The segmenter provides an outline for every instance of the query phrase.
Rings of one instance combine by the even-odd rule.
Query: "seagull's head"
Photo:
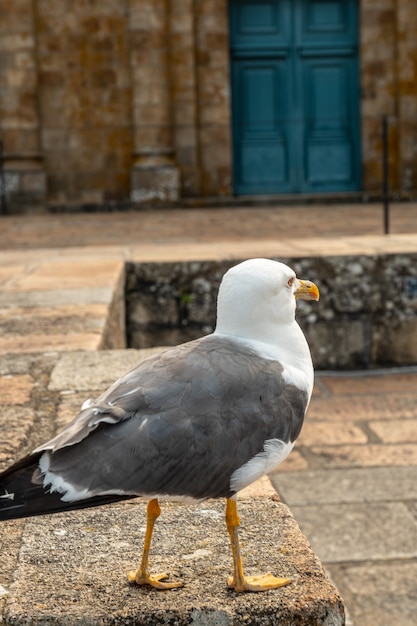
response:
[[[217,309],[216,333],[252,338],[252,339],[275,336],[278,330],[295,322],[296,299],[319,300],[319,291],[316,285],[310,281],[297,278],[295,272],[285,264],[268,259],[257,258],[245,261],[233,267],[227,271],[223,278],[219,289]]]

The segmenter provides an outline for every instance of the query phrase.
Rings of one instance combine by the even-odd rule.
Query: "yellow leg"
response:
[[[240,524],[240,520],[237,511],[236,501],[233,499],[227,499],[226,510],[226,523],[231,542],[233,561],[233,576],[228,578],[228,586],[232,588],[237,592],[250,591],[261,591],[278,588],[289,584],[291,581],[285,578],[278,578],[269,573],[263,575],[246,577],[243,572],[238,535],[238,528]]]
[[[149,554],[153,530],[155,523],[161,512],[157,498],[149,501],[147,508],[147,524],[144,545],[141,562],[138,570],[129,572],[128,577],[129,582],[142,586],[148,584],[158,589],[169,589],[184,586],[181,581],[168,583],[160,582],[169,576],[165,573],[149,575],[148,566]]]

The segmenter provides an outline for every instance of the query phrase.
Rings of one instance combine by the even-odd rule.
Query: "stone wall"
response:
[[[14,210],[45,205],[46,198],[46,176],[40,132],[41,128],[41,118],[37,100],[39,92],[39,74],[36,59],[36,26],[32,0],[0,0],[0,139],[3,143],[5,176],[4,180],[7,196],[12,200]]]
[[[362,98],[362,139],[363,185],[365,192],[380,189],[382,173],[382,146],[381,119],[383,115],[388,116],[389,128],[390,174],[390,188],[405,197],[415,194],[417,186],[417,161],[416,157],[417,131],[417,42],[414,35],[417,27],[417,4],[409,0],[363,0],[360,4],[360,51]]]
[[[39,81],[39,102],[42,119],[41,137],[49,183],[49,202],[54,205],[71,204],[100,204],[114,200],[122,201],[129,196],[129,170],[132,152],[131,85],[127,31],[128,24],[125,2],[114,0],[91,2],[53,2],[36,0],[37,57]]]
[[[313,280],[318,284],[321,294],[320,303],[299,301],[297,317],[307,336],[316,367],[322,369],[358,369],[385,366],[417,364],[417,255],[383,255],[379,256],[338,256],[322,258],[280,259],[294,268],[298,276]],[[217,292],[222,275],[234,262],[196,262],[167,264],[128,264],[126,284],[127,329],[128,345],[135,348],[145,348],[158,345],[174,345],[206,334],[214,330]]]
[[[48,204],[52,207],[161,202],[173,203],[182,197],[225,196],[232,194],[232,170],[228,18],[228,0],[62,0],[0,0],[0,139],[4,142],[6,182],[11,211],[36,209]],[[360,53],[362,100],[362,155],[364,192],[373,193],[381,188],[381,116],[389,115],[390,137],[391,189],[408,197],[417,190],[417,42],[417,4],[408,0],[363,0],[360,4]]]

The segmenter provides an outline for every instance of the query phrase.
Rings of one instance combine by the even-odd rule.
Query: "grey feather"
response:
[[[230,478],[233,472],[263,450],[264,441],[275,439],[294,441],[300,432],[307,403],[307,394],[284,380],[279,362],[263,358],[239,340],[211,335],[169,350],[144,361],[119,380],[93,403],[89,403],[63,432],[35,452],[48,451],[50,472],[61,477],[78,490],[87,490],[90,498],[107,492],[143,495],[162,495],[203,499],[211,497],[231,497]]]

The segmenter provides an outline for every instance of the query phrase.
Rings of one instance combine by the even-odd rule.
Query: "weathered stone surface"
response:
[[[323,446],[314,446],[310,449],[310,453],[315,460],[315,467],[326,467],[327,469],[353,467],[372,467],[376,465],[409,466],[417,466],[417,443],[384,444],[368,443],[368,445],[356,446],[357,445]]]
[[[417,443],[417,422],[413,420],[408,420],[401,419],[397,420],[369,422],[370,429],[377,435],[380,440],[386,443],[400,443],[402,442]]]
[[[390,563],[389,574],[387,571],[386,562],[366,562],[354,564],[328,565],[327,568],[349,606],[354,607],[353,616],[353,624],[360,626],[373,626],[387,624],[402,626],[414,626],[417,609],[417,600],[415,592],[415,581],[417,577],[417,563],[396,561]]]
[[[63,333],[89,331],[102,332],[108,313],[108,307],[104,304],[94,303],[86,305],[81,304],[66,305],[12,308],[5,308],[0,311],[0,327],[2,339],[8,336],[20,335],[27,338],[31,335],[65,334]]]
[[[338,503],[388,502],[417,500],[417,467],[394,467],[389,465],[384,467],[344,469],[305,471],[301,473],[294,473],[278,471],[272,478],[273,483],[283,500],[293,506],[297,505],[301,506]]]
[[[100,349],[120,349],[126,347],[126,328],[125,291],[125,270],[123,266],[120,270],[119,276],[116,280],[112,297],[105,319],[105,324],[100,345]]]
[[[28,403],[30,399],[30,396],[34,382],[33,378],[28,374],[23,374],[21,375],[8,375],[0,377],[0,396],[3,404],[8,405],[22,405]]]
[[[361,415],[362,419],[371,420],[391,419],[393,415],[400,415],[404,419],[414,419],[417,415],[417,394],[411,393],[411,396],[404,394],[375,395],[355,397],[348,393],[348,397],[336,397],[331,400],[328,398],[315,398],[313,401],[309,410],[309,417],[315,419],[338,423],[351,420],[353,415]]]
[[[373,502],[371,503],[325,504],[304,506],[296,505],[291,508],[301,527],[308,537],[315,551],[324,563],[368,560],[373,558],[377,560],[398,558],[413,559],[417,558],[417,547],[416,542],[417,524],[404,502]],[[322,533],[319,528],[326,519],[326,534]]]
[[[318,422],[313,422],[308,419],[303,427],[302,432],[298,441],[300,445],[306,445],[311,446],[326,441],[328,445],[351,444],[349,443],[359,444],[368,442],[368,437],[361,427],[353,422],[333,423],[328,421]]]
[[[30,308],[35,307],[46,307],[72,304],[76,302],[82,305],[92,303],[107,303],[112,300],[113,292],[113,287],[89,287],[85,289],[60,289],[58,283],[58,288],[32,291],[16,291],[12,292],[4,291],[0,291],[0,305],[7,308],[24,307]]]
[[[163,504],[163,513],[156,528],[151,560],[152,568],[166,567],[171,576],[184,578],[186,587],[169,594],[131,587],[126,581],[126,572],[137,564],[144,534],[145,503],[130,503],[75,513],[1,524],[0,529],[2,564],[0,575],[0,609],[7,624],[42,623],[131,623],[156,624],[175,619],[177,623],[214,624],[274,624],[279,615],[280,623],[331,626],[341,626],[344,622],[342,603],[287,508],[276,501],[268,481],[243,495],[240,506],[243,559],[248,573],[271,569],[277,574],[284,573],[293,579],[290,587],[275,593],[235,595],[227,589],[226,580],[231,564],[230,546],[224,522],[224,502],[208,502],[194,506]],[[8,419],[0,424],[8,434],[6,456],[0,458],[2,467],[47,439],[74,416],[85,397],[101,390],[140,359],[153,353],[121,350],[108,352],[5,356],[0,361],[0,369],[7,393],[23,405],[8,406],[2,415]],[[33,391],[27,408],[27,391],[31,384]],[[259,499],[260,492],[268,495]],[[14,437],[14,423],[18,429]]]
[[[2,410],[1,426],[3,431],[4,422],[7,426],[5,435],[0,439],[0,466],[3,468],[15,459],[25,443],[35,420],[35,414],[32,407],[24,407],[16,405],[6,405]]]
[[[399,320],[395,319],[384,320],[376,327],[373,339],[372,351],[376,360],[383,362],[397,364],[414,364],[417,360],[417,317]]]
[[[416,254],[404,255],[374,255],[279,258],[294,268],[298,276],[317,281],[321,294],[320,303],[298,302],[297,317],[307,337],[316,367],[348,369],[385,365],[417,363],[416,327],[417,323],[417,296],[409,286],[417,277],[417,258]],[[235,261],[202,261],[186,263],[129,263],[127,267],[126,295],[128,344],[139,348],[160,344],[173,345],[211,332],[215,325],[217,291],[222,276]]]
[[[94,352],[87,353],[74,351],[69,354],[62,354],[56,366],[52,372],[48,388],[54,391],[60,390],[73,391],[104,390],[141,360],[161,350],[161,347],[151,350],[118,350]]]
[[[159,202],[174,202],[178,200],[180,191],[180,175],[177,167],[173,165],[169,166],[165,165],[158,167],[151,167],[147,166],[142,169],[138,164],[131,172],[130,187],[131,187],[130,196],[133,203]]]
[[[11,352],[44,350],[49,345],[52,349],[119,348],[126,344],[136,348],[148,348],[154,345],[173,345],[199,337],[214,331],[217,293],[221,278],[228,268],[240,260],[238,253],[245,249],[239,247],[231,254],[219,244],[217,249],[189,254],[190,261],[172,262],[172,258],[178,258],[179,250],[167,252],[168,262],[148,262],[128,260],[140,257],[140,251],[121,247],[106,247],[95,253],[88,249],[70,249],[64,254],[32,252],[23,265],[18,254],[2,254],[0,305],[1,350]],[[414,341],[417,312],[417,298],[415,290],[417,259],[416,252],[402,255],[377,253],[382,244],[378,241],[372,254],[317,256],[309,247],[309,256],[278,257],[293,266],[299,276],[316,280],[321,292],[321,301],[315,304],[299,301],[297,317],[308,338],[316,368],[338,368],[343,369],[417,363]],[[378,407],[373,409],[377,418],[383,418],[384,410],[383,402],[375,398]],[[413,405],[407,400],[406,415],[413,411]],[[346,411],[346,403],[340,402],[340,411]],[[200,257],[213,260],[191,260]]]
[[[137,567],[144,535],[145,507],[142,503],[115,505],[92,510],[29,520],[25,525],[21,550],[13,582],[1,580],[8,593],[4,619],[7,624],[61,624],[116,624],[165,624],[174,620],[176,624],[188,624],[237,626],[243,623],[264,625],[271,624],[306,626],[343,626],[344,612],[340,598],[326,577],[320,564],[309,547],[287,507],[268,498],[240,500],[242,556],[247,574],[270,570],[276,574],[288,576],[293,581],[287,587],[259,594],[236,594],[227,588],[226,579],[230,572],[231,560],[229,541],[224,521],[224,502],[212,501],[193,506],[168,503],[162,506],[162,513],[156,526],[150,561],[151,571],[166,570],[171,579],[182,579],[186,586],[168,593],[128,585],[126,572]]]
[[[297,520],[304,521],[311,536],[332,560],[325,564],[348,605],[354,624],[366,619],[370,626],[372,615],[383,615],[379,607],[389,607],[388,614],[402,624],[413,624],[415,606],[414,589],[409,587],[409,576],[413,576],[416,523],[416,466],[408,464],[398,467],[398,462],[407,458],[401,446],[384,442],[383,433],[372,430],[372,421],[385,424],[416,421],[415,372],[382,375],[358,373],[337,375],[317,375],[317,386],[307,418],[307,424],[343,424],[343,419],[357,424],[370,439],[370,443],[350,442],[351,459],[343,462],[359,464],[365,459],[367,466],[334,469],[329,461],[334,453],[346,454],[346,445],[327,436],[326,428],[314,429],[315,444],[300,443],[280,469],[274,481],[282,497],[297,510]],[[40,559],[39,545],[45,539],[51,550],[52,569],[40,586],[40,595],[33,616],[35,620],[47,619],[60,598],[73,621],[81,614],[80,598],[88,598],[86,616],[93,610],[92,593],[97,594],[98,611],[120,606],[121,600],[111,605],[111,589],[115,589],[123,601],[130,592],[126,605],[127,621],[135,619],[132,612],[138,611],[137,590],[125,586],[125,570],[136,564],[143,535],[144,506],[127,505],[139,515],[129,515],[133,541],[126,546],[119,546],[122,521],[111,522],[114,545],[108,549],[118,557],[106,563],[104,546],[110,534],[107,517],[100,532],[90,516],[96,511],[85,512],[84,522],[72,530],[73,525],[50,526],[61,534],[47,533],[44,519],[41,534],[26,530],[32,542],[25,541],[18,580],[23,580],[23,565],[30,560],[28,550],[34,548],[37,556],[27,567],[38,576],[49,567],[45,555]],[[137,362],[142,355],[135,350],[114,352],[35,355],[4,356],[0,361],[0,374],[28,382],[27,373],[38,383],[31,391],[36,413],[26,411],[27,405],[16,405],[16,412],[4,410],[1,426],[8,428],[6,417],[23,429],[5,458],[2,465],[50,437],[55,429],[63,427],[75,414],[86,397],[101,391],[119,375]],[[0,569],[0,585],[9,591],[17,564],[22,526],[23,522],[0,525],[2,565]],[[75,535],[99,547],[91,554],[87,549],[85,560],[74,551],[73,559],[79,559],[73,571],[64,563],[65,588],[59,587],[56,580],[62,580],[56,551],[66,536],[62,531],[72,534],[70,548]],[[213,565],[217,583],[223,586],[230,567],[230,554],[221,508],[219,520],[212,520],[216,525],[216,541],[222,541],[224,565],[219,561]],[[183,559],[192,589],[196,590],[196,574],[204,571],[203,554],[206,546],[198,545],[180,554],[195,556]],[[175,544],[160,552],[159,523],[155,535],[155,566],[168,566],[170,573],[180,572],[170,558],[178,555]],[[197,605],[194,592],[192,618],[211,621],[229,619],[220,606],[207,615],[208,605]],[[257,566],[246,537],[247,522],[242,516],[242,549],[248,572],[256,571]],[[23,584],[23,606],[27,620],[32,617],[25,591],[31,587],[27,578]],[[270,566],[273,553],[268,549],[259,566]],[[120,560],[119,575],[107,570]],[[19,614],[18,597],[13,595],[13,611]],[[382,553],[390,558],[380,563],[374,560],[374,553],[380,558]],[[169,525],[170,533],[179,523],[177,518]],[[168,521],[164,510],[160,520],[161,524]],[[182,519],[183,506],[178,506],[178,516]],[[36,529],[38,520],[31,520],[31,527]],[[94,583],[93,571],[100,573]],[[125,617],[117,613],[119,623]],[[48,385],[50,370],[54,374]],[[376,417],[380,410],[383,420]]]
[[[40,130],[41,124],[38,105],[39,88],[36,57],[36,26],[30,0],[22,0],[12,3],[7,0],[2,0],[0,10],[3,17],[0,27],[0,85],[1,91],[0,114],[2,121],[2,142],[4,175],[0,184],[4,182],[4,193],[7,200],[7,207],[9,211],[18,213],[22,210],[43,210],[46,202],[46,178],[40,144]]]

